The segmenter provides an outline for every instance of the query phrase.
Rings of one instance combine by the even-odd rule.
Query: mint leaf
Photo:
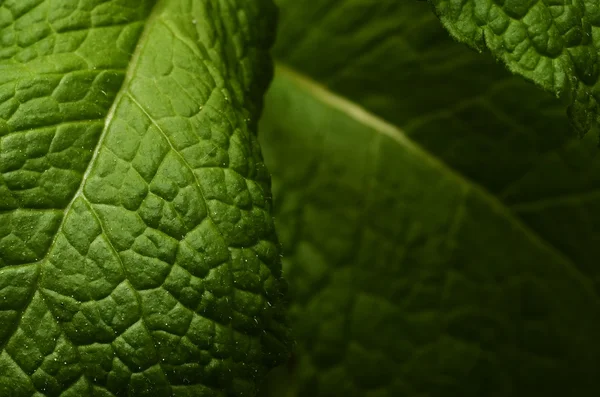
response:
[[[145,1],[7,1],[0,2],[0,206],[0,295],[0,396],[192,396],[252,395],[263,373],[286,356],[287,331],[282,319],[280,300],[285,287],[281,278],[278,246],[270,214],[270,185],[254,132],[271,66],[268,54],[274,9],[269,1],[191,2],[181,0]]]
[[[284,272],[290,282],[293,324],[299,342],[295,358],[271,376],[264,395],[281,396],[447,395],[547,396],[561,393],[594,396],[598,387],[593,370],[599,362],[583,345],[594,345],[592,328],[597,327],[598,253],[599,165],[597,137],[589,133],[582,142],[570,128],[562,103],[518,76],[513,76],[490,56],[479,54],[450,39],[425,2],[321,0],[305,4],[280,0],[280,27],[274,53],[283,67],[277,71],[260,134],[268,166],[274,173],[275,217],[284,249]],[[453,294],[440,296],[447,274],[460,273],[467,262],[479,275],[476,294],[466,284],[457,307],[507,318],[505,326],[495,319],[482,320],[445,314]],[[546,300],[535,279],[545,280],[547,263],[563,263],[567,272],[578,273],[587,298],[566,287],[560,293],[566,306],[559,310]],[[545,314],[536,318],[528,310],[540,299],[547,311],[570,310],[591,322],[587,331],[558,324]],[[492,239],[455,238],[433,221],[459,217],[462,210],[478,223],[460,226],[461,233],[486,235],[498,230]],[[438,187],[451,174],[457,176],[448,191],[467,189],[464,207],[447,203],[453,195]],[[400,131],[406,145],[421,148],[417,157],[381,135],[381,131]],[[381,299],[371,306],[356,308],[353,303],[364,291]],[[500,268],[515,280],[511,289],[495,278]],[[497,226],[496,217],[522,230],[513,236],[512,226]],[[579,308],[572,292],[588,306]],[[422,171],[433,160],[437,170]],[[580,351],[582,362],[566,350]],[[523,247],[512,239],[529,241]],[[419,277],[437,280],[425,284]],[[435,345],[438,337],[449,343]]]
[[[503,61],[512,72],[523,76],[562,98],[571,105],[570,112],[577,128],[582,132],[586,132],[598,118],[600,110],[598,103],[599,98],[598,85],[599,81],[598,52],[600,41],[594,29],[600,26],[600,9],[596,1],[515,1],[497,2],[490,0],[429,0],[436,12],[453,37],[480,51],[489,49],[494,56]]]
[[[600,363],[600,350],[594,342],[600,327],[600,303],[593,284],[572,259],[562,254],[516,217],[507,206],[411,142],[404,132],[287,68],[280,68],[269,94],[263,122],[261,140],[268,165],[273,171],[277,226],[284,248],[284,271],[291,284],[291,319],[299,342],[294,361],[274,375],[282,377],[289,371],[285,396],[448,395],[472,396],[555,395],[566,393],[592,397],[597,389],[596,369]],[[281,389],[272,395],[284,395]]]

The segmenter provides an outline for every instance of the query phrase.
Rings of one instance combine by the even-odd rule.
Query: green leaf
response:
[[[295,358],[276,372],[267,386],[273,396],[393,396],[400,395],[459,396],[571,395],[594,396],[599,385],[593,372],[600,364],[594,340],[598,322],[599,270],[597,266],[600,206],[600,162],[596,134],[588,134],[582,142],[570,128],[562,103],[520,77],[511,75],[504,66],[451,40],[426,3],[397,1],[321,0],[302,5],[290,0],[280,0],[280,28],[275,53],[281,65],[269,94],[260,137],[268,167],[273,171],[276,225],[284,247],[284,270],[290,283],[292,322],[299,343]],[[355,302],[362,294],[378,297],[375,303],[357,307]],[[455,225],[451,234],[446,220],[467,217]],[[565,325],[570,321],[585,322],[586,330]],[[402,137],[401,143],[387,137],[386,131]],[[562,303],[549,295],[561,295]]]
[[[600,98],[599,61],[600,36],[596,33],[600,23],[600,8],[596,0],[565,0],[553,1],[511,0],[499,2],[491,0],[429,0],[445,26],[456,39],[480,51],[487,49],[497,58],[503,61],[510,70],[525,77],[538,85],[562,98],[571,105],[570,111],[577,128],[582,132],[586,132],[598,118],[600,111],[598,102]]]
[[[34,0],[0,0],[0,396],[250,396],[265,372],[286,357],[287,329],[282,320],[281,301],[285,286],[281,278],[279,251],[270,214],[270,185],[254,132],[271,68],[269,55],[274,12],[270,1],[110,0],[106,1]]]
[[[594,395],[597,390],[597,369],[600,364],[600,347],[595,343],[600,327],[600,301],[591,281],[574,263],[519,220],[504,204],[411,142],[404,132],[288,69],[280,68],[269,94],[263,122],[261,142],[273,176],[278,229],[284,248],[284,268],[291,287],[291,320],[299,343],[294,361],[273,376],[288,377],[286,392],[290,396],[499,396]]]
[[[426,3],[414,1],[314,0],[310,6],[293,0],[279,0],[280,12],[279,34],[275,47],[275,57],[281,62],[323,84],[330,90],[352,100],[387,121],[402,128],[411,139],[469,178],[500,195],[516,180],[521,178],[541,156],[560,147],[577,135],[570,131],[563,103],[510,73],[492,59],[465,48],[450,38]]]

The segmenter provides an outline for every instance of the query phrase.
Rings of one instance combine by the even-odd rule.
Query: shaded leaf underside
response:
[[[357,0],[318,0],[309,7],[290,0],[279,0],[281,22],[275,52],[278,60],[327,87],[331,91],[347,98],[402,130],[410,139],[453,169],[499,198],[549,242],[567,256],[583,271],[597,283],[600,277],[596,262],[600,247],[596,242],[600,235],[600,229],[591,221],[600,210],[600,159],[594,133],[581,142],[571,130],[564,107],[558,100],[517,76],[512,75],[490,57],[470,50],[450,38],[426,3],[385,0],[376,3]],[[309,30],[302,21],[311,21]]]
[[[600,302],[589,279],[570,261],[524,225],[500,202],[413,144],[403,132],[286,68],[280,68],[269,94],[261,131],[261,143],[273,177],[278,231],[284,247],[284,268],[291,285],[291,320],[299,342],[296,359],[288,375],[285,368],[273,374],[284,379],[282,389],[291,396],[431,395],[495,396],[564,394],[594,395],[597,383],[595,370],[600,364],[600,353],[594,341],[600,328]]]
[[[0,396],[114,396],[118,395],[197,396],[251,395],[265,371],[285,356],[286,333],[279,305],[283,289],[277,243],[270,214],[269,181],[254,133],[263,93],[270,76],[268,52],[273,11],[269,1],[80,1],[0,0],[0,297]]]
[[[285,65],[276,76],[261,129],[261,141],[269,168],[274,174],[275,214],[285,254],[284,269],[290,283],[292,322],[298,338],[297,357],[271,377],[272,396],[361,396],[430,395],[493,396],[574,394],[594,396],[598,387],[593,370],[599,366],[594,340],[598,322],[598,225],[594,220],[600,212],[600,160],[595,133],[581,141],[575,138],[561,103],[518,76],[513,76],[491,58],[471,51],[450,39],[425,2],[318,0],[308,5],[290,0],[278,0],[281,11],[276,56]],[[507,8],[526,2],[505,2]]]

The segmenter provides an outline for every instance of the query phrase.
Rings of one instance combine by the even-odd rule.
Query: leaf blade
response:
[[[31,267],[36,275],[29,281],[31,302],[20,302],[25,308],[13,332],[2,335],[5,345],[0,360],[3,371],[0,387],[26,396],[34,392],[67,395],[188,395],[193,392],[216,396],[252,394],[265,371],[286,355],[287,333],[279,303],[284,286],[280,273],[277,242],[269,212],[269,182],[255,137],[255,121],[260,111],[262,93],[270,77],[267,30],[272,22],[272,7],[268,1],[249,4],[212,2],[159,1],[152,10],[132,59],[127,64],[128,74],[105,121],[105,128],[81,184],[64,213],[57,211],[56,233],[47,233],[53,241],[45,258]],[[16,270],[10,264],[1,269],[5,278]],[[113,10],[104,16],[124,17]],[[51,12],[62,10],[55,1]]]
[[[507,396],[526,392],[538,395],[576,387],[581,395],[594,395],[595,379],[589,368],[597,365],[597,354],[588,351],[599,323],[598,298],[590,279],[572,262],[535,235],[499,201],[406,140],[390,139],[388,134],[354,116],[353,105],[338,107],[345,99],[327,100],[335,94],[306,86],[306,79],[279,70],[271,89],[261,131],[265,156],[273,173],[277,225],[284,249],[284,269],[291,282],[291,318],[300,342],[288,383],[290,395],[418,395],[422,393],[472,395],[494,393]],[[574,320],[586,329],[565,325]],[[535,380],[539,376],[549,377],[542,385]],[[554,294],[560,290],[569,303]],[[581,357],[587,363],[574,369]],[[286,376],[283,368],[276,376]]]

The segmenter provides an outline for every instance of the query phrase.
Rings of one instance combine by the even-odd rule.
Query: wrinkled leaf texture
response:
[[[285,287],[281,278],[279,251],[270,213],[270,183],[255,136],[256,123],[272,68],[268,52],[273,37],[274,7],[268,0],[247,1],[125,0],[1,0],[0,13],[0,396],[250,396],[266,371],[286,356],[287,335],[280,304]]]

